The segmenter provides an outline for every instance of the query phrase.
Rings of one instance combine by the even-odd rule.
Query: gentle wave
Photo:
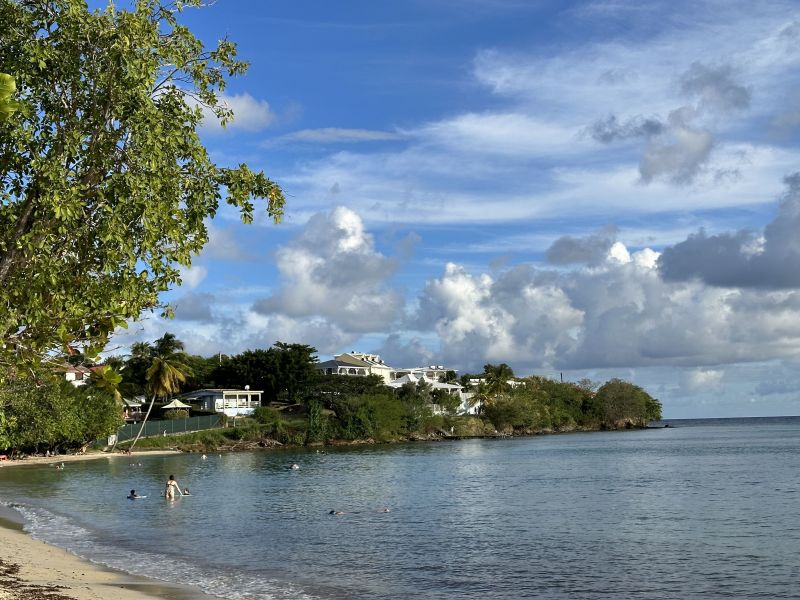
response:
[[[38,507],[33,507],[18,503],[0,501],[1,504],[20,513],[25,521],[24,529],[33,538],[64,549],[81,558],[96,564],[132,574],[181,585],[189,585],[200,589],[203,593],[233,600],[319,600],[317,596],[312,596],[295,586],[241,573],[213,572],[168,555],[155,552],[132,551],[97,540],[92,531],[76,523],[69,518]]]

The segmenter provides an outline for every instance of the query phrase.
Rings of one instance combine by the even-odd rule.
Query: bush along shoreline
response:
[[[403,442],[512,437],[574,432],[603,431],[647,428],[649,422],[661,419],[661,404],[640,387],[618,379],[613,379],[598,387],[587,383],[563,383],[540,377],[517,378],[517,384],[496,392],[480,392],[481,412],[477,415],[435,414],[429,390],[419,384],[394,390],[383,385],[378,377],[345,377],[327,376],[306,390],[299,402],[290,404],[282,403],[258,408],[252,417],[236,419],[235,428],[230,420],[227,428],[174,436],[141,439],[137,447],[143,449],[170,448],[191,452],[256,450],[261,449],[338,446]]]

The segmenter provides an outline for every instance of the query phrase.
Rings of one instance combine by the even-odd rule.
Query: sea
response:
[[[800,598],[800,417],[662,421],[645,430],[547,435],[506,439],[480,439],[319,449],[124,457],[67,463],[63,471],[52,466],[0,468],[0,502],[21,512],[29,534],[95,562],[138,575],[194,586],[207,594],[233,599],[556,599]],[[160,495],[169,474],[192,494],[169,502]],[[131,488],[147,498],[127,500]]]

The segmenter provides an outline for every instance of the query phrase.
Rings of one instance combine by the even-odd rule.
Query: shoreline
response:
[[[25,466],[46,465],[61,463],[86,461],[90,460],[122,458],[130,458],[134,456],[149,456],[179,454],[185,453],[180,450],[159,450],[145,451],[147,450],[130,454],[121,453],[119,452],[111,453],[99,451],[95,452],[88,452],[83,454],[57,455],[48,457],[40,456],[30,456],[19,459],[9,459],[0,461],[0,468]]]
[[[112,597],[118,600],[211,600],[218,597],[206,594],[188,584],[177,584],[136,575],[84,559],[62,548],[34,538],[24,530],[25,518],[12,507],[0,505],[0,547],[3,551],[0,561],[0,600],[12,600],[20,598],[27,600],[105,600]],[[46,457],[31,457],[0,462],[0,468],[34,467],[63,462],[74,462],[104,458],[181,454],[180,450],[138,452],[132,455],[100,453]]]
[[[104,600],[110,597],[120,600],[151,600],[158,598],[165,600],[194,600],[215,598],[187,585],[180,585],[134,575],[83,559],[61,548],[33,538],[13,519],[0,518],[0,544],[5,558],[0,559],[0,600],[12,600],[16,598],[64,600]]]

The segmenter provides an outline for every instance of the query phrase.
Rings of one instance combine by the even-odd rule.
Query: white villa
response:
[[[449,371],[456,372],[458,371],[453,369],[448,369],[441,365],[432,365],[427,367],[416,367],[404,369],[396,369],[391,371],[391,379],[394,380],[400,379],[407,375],[413,375],[416,377],[424,377],[431,380],[438,380],[446,377]]]
[[[195,408],[203,410],[212,410],[230,417],[251,415],[257,407],[261,406],[261,395],[263,391],[244,389],[202,389],[180,395],[180,398]]]
[[[385,364],[379,355],[351,351],[353,352],[335,355],[333,359],[317,364],[316,368],[322,375],[342,375],[359,376],[378,375],[388,384],[391,380],[392,368]]]
[[[333,359],[316,364],[317,371],[324,375],[340,375],[357,376],[380,375],[387,386],[398,389],[407,383],[416,383],[422,381],[428,383],[435,389],[445,390],[450,394],[458,397],[461,401],[461,406],[456,410],[457,414],[477,414],[481,409],[480,403],[470,407],[471,392],[465,392],[463,386],[458,384],[442,383],[439,378],[445,378],[449,371],[458,372],[441,365],[435,365],[402,369],[396,369],[389,366],[377,355],[353,351],[335,356]],[[440,414],[444,412],[442,408],[434,404],[434,414]]]

